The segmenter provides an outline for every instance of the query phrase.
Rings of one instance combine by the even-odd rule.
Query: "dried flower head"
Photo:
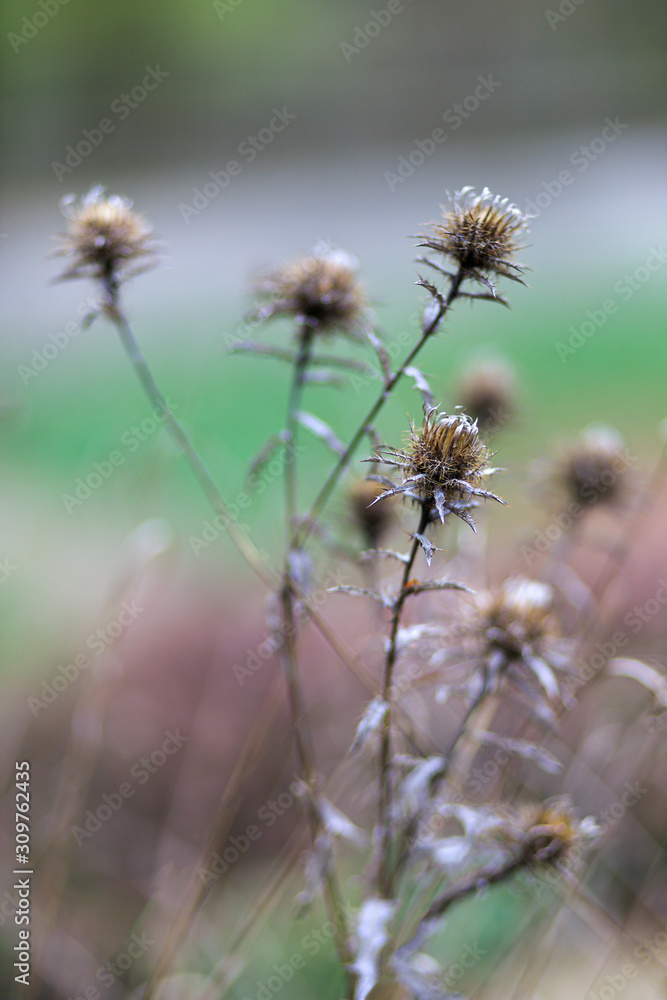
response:
[[[154,252],[150,244],[151,231],[143,217],[132,210],[132,202],[119,195],[104,196],[104,187],[95,186],[77,203],[74,195],[69,195],[62,199],[61,208],[69,223],[67,233],[62,236],[56,255],[71,257],[72,263],[61,276],[61,280],[83,277],[100,278],[110,288],[116,287],[119,282],[139,270],[136,265],[141,261],[147,267]]]
[[[374,503],[384,491],[380,483],[368,480],[356,480],[351,485],[348,492],[348,506],[354,523],[359,530],[364,540],[365,548],[375,548],[384,534],[390,529],[394,516],[393,501],[387,501],[378,504]]]
[[[629,492],[630,468],[633,462],[621,436],[616,430],[606,425],[596,424],[585,430],[573,444],[562,449],[560,453],[542,469],[541,478],[542,484],[563,495],[570,501],[582,505],[595,503],[616,504],[627,498]]]
[[[482,488],[483,481],[496,470],[489,466],[489,451],[479,437],[477,423],[464,414],[447,415],[434,408],[426,411],[421,428],[411,425],[408,444],[405,449],[385,447],[375,461],[400,468],[404,477],[401,483],[386,490],[380,498],[401,493],[418,502],[429,511],[431,520],[438,518],[444,523],[446,514],[450,512],[460,517],[474,529],[470,508],[476,505],[474,497],[488,498],[504,503],[498,496]]]
[[[357,276],[356,263],[351,257],[339,251],[315,254],[294,261],[267,277],[256,289],[260,305],[257,315],[262,321],[278,316],[291,316],[299,323],[319,332],[337,332],[358,338],[365,325],[364,314],[366,300]]]
[[[534,655],[539,655],[555,635],[555,622],[553,614],[553,592],[550,586],[541,582],[517,577],[506,580],[496,591],[479,595],[477,600],[476,625],[483,634],[489,648],[499,649],[510,659],[523,657],[528,649]]]
[[[465,370],[456,388],[456,396],[464,412],[468,413],[483,428],[488,432],[496,430],[505,425],[516,412],[517,385],[514,370],[506,363],[498,359],[489,358],[478,361]]]
[[[530,865],[541,863],[560,865],[574,859],[577,851],[585,841],[597,835],[599,831],[591,816],[579,821],[569,801],[566,797],[547,801],[541,804],[524,808],[520,822],[524,832],[524,855],[526,862]]]
[[[485,187],[480,195],[471,187],[465,187],[450,198],[450,206],[442,206],[443,221],[429,224],[430,233],[418,245],[450,258],[454,261],[464,277],[483,283],[495,296],[495,289],[491,277],[497,275],[524,283],[520,276],[525,269],[514,261],[514,255],[524,247],[519,241],[522,233],[527,232],[527,217],[506,198],[495,196]]]
[[[541,582],[517,577],[506,580],[497,590],[478,594],[470,615],[463,625],[463,631],[472,642],[475,658],[479,664],[478,674],[487,690],[496,689],[502,677],[507,676],[529,700],[535,706],[546,698],[547,703],[560,695],[557,673],[566,668],[569,662],[564,653],[564,645],[559,636],[558,622],[554,610],[554,593],[550,586]]]

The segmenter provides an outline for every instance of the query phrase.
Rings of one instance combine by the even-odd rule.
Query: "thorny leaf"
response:
[[[337,454],[341,455],[345,453],[345,447],[328,425],[318,417],[305,411],[297,411],[295,415],[298,422],[326,444]]]
[[[368,588],[359,587],[350,585],[340,585],[332,588],[329,588],[327,592],[332,593],[344,593],[353,596],[366,596],[380,603],[383,607],[392,608],[394,604],[393,600],[390,596],[376,592]]]
[[[324,827],[331,835],[348,841],[358,846],[364,846],[368,840],[367,834],[353,823],[349,818],[330,802],[322,796],[319,800],[319,809]]]
[[[326,369],[316,371],[309,371],[305,372],[302,379],[304,383],[325,385],[329,385],[340,388],[346,384],[345,379],[340,375],[334,373]]]
[[[378,696],[371,701],[366,708],[357,728],[355,736],[349,752],[353,754],[359,750],[379,728],[382,724],[389,708],[389,702]]]
[[[448,629],[442,626],[425,623],[420,623],[413,625],[404,627],[399,629],[396,636],[396,648],[401,651],[410,646],[413,642],[418,642],[422,639],[428,637],[445,638],[448,634]]]
[[[289,443],[290,439],[289,432],[284,430],[270,437],[251,463],[246,474],[245,480],[246,486],[251,477],[260,473],[272,457],[276,450],[283,447]]]
[[[394,913],[396,904],[389,900],[372,897],[365,900],[361,907],[357,919],[358,950],[352,968],[358,978],[354,1000],[365,1000],[378,981],[380,973],[380,954],[390,938],[387,926]]]
[[[420,593],[429,591],[450,590],[462,591],[472,595],[476,592],[465,585],[454,581],[426,581],[422,582],[416,581],[411,581],[406,587],[405,592],[410,595],[415,595]]]
[[[535,745],[529,741],[523,739],[500,736],[494,733],[475,730],[474,735],[480,744],[488,744],[498,746],[510,753],[515,754],[525,759],[533,761],[548,773],[555,774],[562,770],[562,764],[558,759],[543,748]]]
[[[391,368],[389,358],[385,348],[381,341],[371,329],[367,329],[366,333],[369,341],[374,348],[378,356],[384,377],[385,387],[389,384],[392,378]]]
[[[359,562],[364,563],[369,562],[375,559],[392,558],[405,563],[408,561],[408,556],[392,550],[382,549],[370,549],[362,552],[359,557]]]
[[[412,378],[415,382],[415,386],[422,394],[424,405],[429,408],[433,406],[433,395],[427,380],[421,370],[414,366],[409,366],[404,369],[404,374]]]
[[[296,915],[301,916],[310,905],[331,866],[331,844],[327,832],[323,831],[317,835],[313,849],[308,853],[304,870],[304,888],[297,896],[295,901]]]
[[[649,665],[639,660],[626,658],[615,658],[609,662],[607,670],[610,675],[627,677],[637,681],[654,694],[657,705],[661,708],[667,708],[667,678]]]
[[[436,551],[440,551],[424,534],[415,533],[410,536],[417,540],[425,553],[425,557],[430,567],[433,555]]]
[[[445,301],[443,297],[436,287],[436,286],[423,277],[419,276],[418,280],[414,283],[418,286],[422,287],[429,292],[439,309],[434,312],[433,320],[437,313],[440,308],[444,307]],[[424,324],[427,327],[434,320]],[[426,309],[425,311],[425,320],[426,318]]]
[[[259,342],[239,340],[230,346],[228,353],[233,354],[258,354],[284,361],[293,364],[296,359],[296,355],[294,352],[270,345]]]
[[[445,765],[445,758],[441,756],[431,756],[417,762],[400,784],[394,807],[394,813],[396,817],[417,815],[429,799],[432,781],[443,772]]]
[[[549,698],[553,700],[559,697],[560,690],[558,683],[550,666],[542,659],[535,656],[524,654],[523,660],[533,673],[543,688]]]
[[[409,989],[414,1000],[464,1000],[461,994],[453,994],[440,982],[436,976],[424,975],[410,964],[396,959],[393,964],[400,982]]]

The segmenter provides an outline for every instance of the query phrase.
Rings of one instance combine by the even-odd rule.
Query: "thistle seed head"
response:
[[[480,595],[477,600],[474,625],[490,650],[500,650],[508,660],[522,658],[529,650],[532,655],[540,655],[557,633],[553,613],[553,591],[547,584],[520,577],[505,580],[498,590]]]
[[[404,478],[401,484],[385,492],[383,496],[402,493],[417,501],[430,511],[433,519],[439,518],[443,524],[446,514],[452,512],[474,527],[469,510],[475,504],[475,497],[490,498],[503,503],[499,497],[482,488],[482,483],[495,470],[489,467],[489,451],[479,437],[477,423],[465,414],[448,415],[433,408],[425,413],[421,429],[412,424],[406,449],[384,448],[377,461],[400,468]]]
[[[528,864],[563,864],[572,859],[584,841],[597,835],[599,831],[592,817],[581,820],[577,818],[568,799],[560,798],[524,808],[520,823],[524,830],[525,858]]]
[[[365,326],[366,298],[358,280],[355,261],[345,253],[335,251],[320,255],[312,255],[296,260],[270,275],[258,285],[256,292],[260,305],[257,316],[264,321],[277,316],[292,316],[299,324],[312,328],[314,332],[326,333],[340,332],[357,340]]]
[[[472,417],[483,428],[489,431],[498,429],[506,424],[516,412],[517,385],[514,370],[502,360],[490,358],[475,362],[465,370],[457,386],[456,395],[464,411]]]
[[[549,484],[569,500],[581,505],[593,502],[600,502],[611,506],[623,501],[629,493],[629,473],[631,462],[623,440],[615,429],[598,423],[584,431],[573,445],[562,450],[560,455],[555,458],[548,469],[546,478]]]
[[[522,266],[514,262],[514,255],[524,247],[520,242],[522,234],[527,231],[527,217],[506,198],[494,196],[487,187],[478,195],[472,187],[464,187],[451,198],[449,206],[442,206],[442,221],[431,223],[427,234],[418,246],[425,247],[454,261],[464,277],[481,282],[495,294],[491,276],[497,275],[521,282]]]
[[[137,271],[136,265],[141,261],[149,265],[154,252],[150,244],[151,231],[143,217],[132,210],[132,202],[119,195],[105,196],[103,187],[94,187],[77,203],[74,195],[68,195],[61,201],[61,208],[68,221],[68,230],[62,237],[56,254],[71,258],[71,263],[61,276],[61,280],[83,277],[100,278],[111,288]]]

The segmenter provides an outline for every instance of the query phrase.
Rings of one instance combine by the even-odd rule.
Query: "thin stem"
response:
[[[158,387],[135,339],[127,320],[116,304],[107,306],[107,312],[115,326],[128,357],[150,402],[164,417],[166,427],[183,454],[213,508],[223,521],[229,533],[240,552],[266,585],[272,587],[275,583],[274,577],[261,558],[257,549],[236,521],[206,467],[183,429],[174,416]]]
[[[293,452],[293,460],[285,464],[285,518],[286,552],[284,579],[281,591],[284,643],[280,658],[287,685],[290,714],[292,719],[298,760],[307,788],[306,808],[314,848],[323,825],[316,786],[317,778],[312,735],[308,722],[297,668],[296,639],[297,628],[292,573],[292,557],[298,549],[297,509],[297,471],[296,450],[297,418],[315,330],[312,326],[304,324],[300,332],[299,345],[289,397],[286,424],[288,440]],[[354,985],[347,970],[352,960],[349,948],[349,935],[342,907],[342,898],[335,873],[327,863],[324,879],[323,893],[326,907],[335,930],[335,942],[341,964],[345,973],[348,987]]]
[[[399,592],[395,601],[392,616],[389,643],[385,662],[383,686],[383,697],[388,706],[383,721],[380,757],[379,825],[381,832],[381,851],[378,880],[380,893],[387,899],[391,896],[392,883],[391,840],[390,824],[391,802],[391,709],[390,694],[397,654],[397,638],[403,606],[408,595],[408,587],[413,567],[420,543],[417,536],[423,534],[429,522],[430,516],[430,509],[425,502],[421,507],[419,525],[404,567]]]
[[[329,476],[300,527],[299,546],[304,545],[342,474],[345,470],[358,446],[397,384],[427,341],[435,333],[447,311],[458,296],[460,287],[465,277],[465,271],[461,268],[453,278],[447,298],[440,305],[435,315],[423,331],[419,340],[390,379],[385,382],[382,391],[353,436],[349,444]]]

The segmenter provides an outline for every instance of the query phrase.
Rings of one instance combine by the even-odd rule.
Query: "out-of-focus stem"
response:
[[[420,545],[417,535],[421,535],[426,529],[430,515],[430,509],[425,502],[421,507],[419,524],[403,571],[399,592],[396,598],[392,614],[389,643],[385,663],[383,685],[383,697],[387,705],[382,728],[380,755],[380,766],[379,825],[381,832],[381,853],[378,872],[379,891],[387,898],[391,897],[392,881],[391,830],[390,816],[391,810],[391,729],[392,723],[391,688],[397,655],[397,638],[403,606],[408,595],[408,586],[414,563]]]

